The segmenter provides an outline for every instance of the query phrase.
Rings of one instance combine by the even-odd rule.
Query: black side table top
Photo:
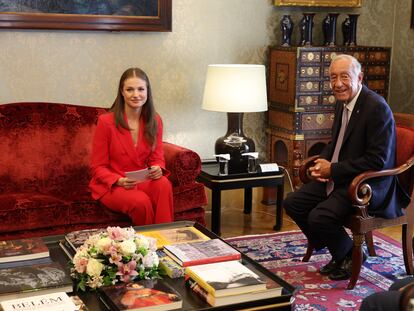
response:
[[[281,177],[284,176],[284,171],[279,166],[279,171],[262,172],[258,171],[254,173],[247,173],[249,172],[237,174],[219,175],[219,167],[217,162],[208,162],[203,162],[202,164],[200,176],[208,179],[221,180],[226,181],[224,180],[242,179],[262,177],[268,176],[272,176],[272,177],[280,175]]]

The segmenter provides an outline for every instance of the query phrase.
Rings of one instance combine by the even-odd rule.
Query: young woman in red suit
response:
[[[92,179],[89,185],[94,199],[98,200],[111,210],[127,214],[131,218],[134,225],[139,225],[169,222],[173,221],[173,211],[172,188],[171,184],[167,177],[169,173],[165,168],[165,163],[162,144],[162,121],[154,108],[150,82],[145,72],[138,68],[130,68],[124,72],[120,79],[117,96],[111,108],[110,112],[99,117],[93,141],[91,160]],[[125,177],[125,172],[139,170],[149,168],[149,179],[143,182],[138,182]]]

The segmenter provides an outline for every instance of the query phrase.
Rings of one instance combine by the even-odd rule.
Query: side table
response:
[[[282,226],[282,203],[284,192],[284,173],[283,169],[279,168],[279,171],[235,174],[231,174],[224,176],[218,175],[218,164],[215,162],[207,162],[202,164],[201,174],[197,177],[197,181],[212,190],[212,198],[211,231],[220,236],[221,220],[221,190],[239,189],[244,188],[244,214],[250,214],[252,209],[252,187],[277,187],[276,212],[276,220],[274,230],[280,230]]]

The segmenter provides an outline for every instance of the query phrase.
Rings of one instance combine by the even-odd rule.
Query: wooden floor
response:
[[[223,238],[245,235],[250,235],[276,232],[272,229],[275,223],[275,205],[269,206],[261,204],[262,196],[262,188],[253,188],[253,195],[252,213],[248,215],[243,214],[243,204],[244,194],[243,190],[230,190],[222,191],[221,229]],[[389,228],[379,231],[401,242],[401,225],[395,227]],[[296,225],[284,212],[282,231],[299,230]],[[210,222],[211,224],[211,191],[205,187],[209,203],[206,209],[206,217],[207,227],[211,229]],[[286,191],[290,191],[289,188],[285,187]]]

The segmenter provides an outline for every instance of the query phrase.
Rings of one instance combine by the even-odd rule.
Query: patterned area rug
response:
[[[395,279],[405,277],[405,271],[400,243],[380,233],[374,233],[374,241],[377,257],[369,257],[362,267],[360,277],[356,286],[353,290],[345,290],[349,281],[331,281],[328,277],[317,273],[320,266],[327,263],[331,258],[328,252],[324,250],[314,253],[308,263],[300,262],[306,250],[307,240],[299,230],[287,232],[238,237],[226,239],[226,241],[282,278],[295,287],[294,298],[292,310],[302,310],[306,311],[317,310],[359,310],[362,299],[372,293],[388,289]]]

